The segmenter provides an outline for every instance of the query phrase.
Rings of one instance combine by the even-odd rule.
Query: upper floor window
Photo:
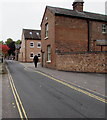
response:
[[[41,48],[41,42],[38,42],[37,44],[37,48]]]
[[[37,36],[39,36],[39,32],[36,32]]]
[[[107,25],[106,24],[102,24],[102,33],[106,33],[107,31]]]
[[[28,33],[32,35],[32,32],[30,32]]]
[[[45,25],[45,38],[48,38],[48,31],[49,27],[47,22]]]
[[[33,48],[34,46],[34,42],[30,42],[30,48]]]

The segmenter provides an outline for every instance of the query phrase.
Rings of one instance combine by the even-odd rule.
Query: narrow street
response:
[[[82,93],[84,92],[79,92],[78,88],[73,89],[69,84],[61,82],[55,79],[55,80],[48,76],[49,75],[41,74],[39,71],[25,68],[23,65],[18,62],[9,60],[8,62],[7,60],[7,66],[9,70],[9,75],[10,79],[9,79],[8,83],[5,84],[5,88],[2,89],[8,91],[8,85],[10,85],[11,91],[9,92],[10,96],[8,95],[10,101],[14,99],[9,97],[11,96],[15,98],[14,100],[16,105],[15,109],[13,106],[13,108],[15,113],[14,114],[16,118],[21,118],[19,117],[28,118],[105,118],[105,104],[101,98],[101,100],[95,99],[98,97],[92,97],[89,95]],[[6,104],[5,97],[2,98],[4,98],[3,103],[3,107],[5,111]],[[4,113],[3,118],[5,118],[6,117]],[[7,89],[6,87],[7,84]]]

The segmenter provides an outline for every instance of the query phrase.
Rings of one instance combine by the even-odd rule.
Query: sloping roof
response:
[[[41,40],[41,30],[37,30],[27,29],[23,29],[23,32],[25,39],[29,39],[36,40]]]
[[[95,20],[99,21],[103,21],[107,22],[107,15],[97,14],[98,13],[84,12],[86,11],[81,12],[73,10],[61,8],[48,6],[46,8],[50,10],[53,14],[58,15],[64,16],[75,17],[87,19]]]
[[[76,0],[73,2],[85,2],[82,0]]]

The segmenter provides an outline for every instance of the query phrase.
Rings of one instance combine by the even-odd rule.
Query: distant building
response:
[[[22,34],[21,43],[22,41],[21,46],[19,57],[19,61],[26,62],[33,62],[34,55],[38,55],[39,59],[41,59],[41,31],[39,30],[24,29],[23,28]]]
[[[18,61],[19,60],[19,56],[21,45],[22,44],[15,44],[15,49],[16,47],[15,52],[15,60]]]
[[[75,0],[72,5],[73,5],[73,10],[55,7],[53,7],[47,6],[44,13],[41,24],[41,30],[42,56],[42,66],[45,67],[61,70],[69,71],[90,72],[106,72],[106,67],[105,69],[106,64],[105,59],[105,55],[107,52],[107,16],[105,15],[88,12],[83,11],[83,4],[84,4],[83,0]]]

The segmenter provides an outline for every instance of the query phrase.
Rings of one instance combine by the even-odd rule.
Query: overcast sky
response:
[[[40,25],[44,12],[46,5],[55,7],[59,7],[63,8],[72,9],[72,4],[74,0],[0,0],[0,40],[6,41],[9,38],[11,38],[16,41],[16,40],[21,39],[21,35],[22,31],[23,28],[28,29],[40,29]],[[86,11],[96,13],[105,14],[105,3],[107,0],[84,0],[84,11]]]

